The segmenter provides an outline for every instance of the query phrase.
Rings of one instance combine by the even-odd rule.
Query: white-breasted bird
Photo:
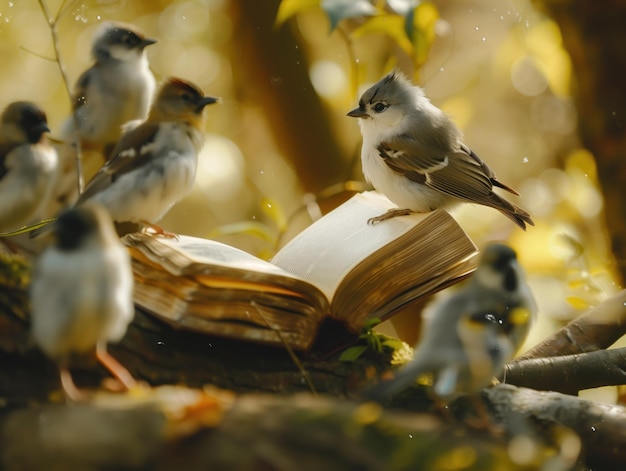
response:
[[[72,354],[88,354],[95,350],[98,358],[128,389],[136,383],[128,371],[106,352],[106,343],[119,341],[125,334],[128,326],[134,316],[133,291],[133,277],[129,253],[119,240],[107,210],[96,205],[86,205],[79,208],[71,208],[62,213],[54,223],[54,242],[42,253],[35,266],[31,283],[32,333],[38,346],[60,366],[62,388],[71,399],[81,398],[82,394],[74,385],[69,369],[68,360]]]
[[[57,153],[49,143],[45,134],[49,131],[45,112],[33,102],[18,101],[8,105],[0,117],[0,233],[16,229],[35,220],[40,217],[40,213],[51,193],[58,169]]]
[[[143,32],[133,25],[116,22],[106,22],[99,28],[94,37],[92,47],[93,65],[82,74],[76,83],[73,100],[73,111],[79,126],[78,136],[83,146],[101,148],[114,146],[122,134],[122,125],[128,121],[146,118],[156,87],[156,82],[150,70],[145,48],[157,42],[155,39],[146,38]],[[74,120],[70,119],[67,123],[68,129],[64,133],[64,137],[73,131]]]
[[[412,360],[395,373],[392,379],[379,383],[365,390],[361,396],[369,400],[386,401],[415,383],[419,376],[430,373],[433,377],[432,392],[438,399],[449,400],[458,395],[478,392],[489,385],[493,379],[503,371],[506,362],[510,360],[522,345],[536,316],[536,304],[514,251],[506,245],[494,243],[487,246],[482,252],[477,270],[460,290],[434,306],[426,322]]]
[[[358,118],[363,139],[361,158],[363,173],[376,190],[386,195],[398,208],[378,217],[370,219],[371,223],[411,212],[427,212],[440,208],[447,209],[462,201],[496,208],[524,230],[528,224],[535,225],[526,211],[504,199],[492,190],[497,187],[517,195],[516,191],[498,181],[495,174],[462,140],[462,133],[451,120],[425,97],[422,88],[415,86],[397,71],[393,71],[361,94],[358,107],[349,112],[348,116]]]
[[[72,205],[78,196],[76,170],[76,152],[73,145],[78,139],[82,149],[89,151],[83,161],[84,173],[91,175],[109,158],[112,150],[122,134],[122,125],[129,121],[146,118],[156,87],[156,81],[150,70],[145,48],[157,42],[155,39],[146,38],[143,32],[134,25],[118,22],[104,22],[94,34],[91,53],[94,62],[87,70],[83,72],[75,84],[72,105],[73,116],[67,119],[62,127],[61,138],[65,143],[58,147],[62,165],[61,179],[57,184],[57,189],[48,210],[48,216],[54,216],[58,209]],[[97,158],[98,154],[102,154],[103,160]]]
[[[176,203],[189,193],[195,180],[198,154],[203,144],[203,110],[205,106],[217,102],[217,98],[205,96],[199,88],[187,81],[177,78],[168,78],[160,88],[146,120],[126,132],[114,148],[111,159],[103,166],[87,185],[75,205],[80,206],[87,202],[98,203],[108,209],[114,221],[142,223],[164,233],[155,223]]]

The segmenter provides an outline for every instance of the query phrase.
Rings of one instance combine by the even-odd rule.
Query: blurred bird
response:
[[[426,98],[421,88],[413,85],[397,71],[393,71],[363,93],[359,101],[359,106],[349,112],[348,116],[358,118],[363,139],[361,156],[363,172],[367,180],[372,183],[376,190],[384,194],[399,207],[368,221],[373,223],[411,212],[427,212],[440,208],[449,208],[460,202],[474,203],[496,208],[525,231],[526,224],[535,225],[526,211],[502,198],[493,191],[494,185],[518,196],[516,191],[498,181],[493,171],[468,147],[462,142],[461,132],[449,118]]]
[[[30,102],[18,101],[7,106],[0,118],[0,232],[16,229],[40,217],[40,211],[49,197],[58,167],[57,153],[50,145],[45,135],[49,130],[45,113],[41,108]]]
[[[145,48],[158,41],[147,38],[139,29],[132,25],[121,23],[106,22],[100,28],[93,39],[92,54],[95,63],[81,75],[76,84],[73,100],[73,108],[79,128],[78,137],[84,147],[110,147],[109,152],[122,135],[121,127],[124,123],[137,119],[144,119],[147,113],[156,88],[156,82],[149,68]],[[67,121],[68,132],[73,132],[74,119]]]
[[[58,149],[62,160],[62,178],[55,193],[55,199],[48,210],[49,216],[53,216],[59,208],[73,204],[78,195],[76,180],[75,141],[79,139],[82,150],[89,150],[101,153],[105,160],[109,158],[112,150],[122,133],[122,125],[128,121],[145,118],[156,88],[156,83],[148,63],[145,48],[157,41],[148,38],[135,26],[117,22],[105,22],[97,31],[94,37],[91,52],[94,62],[79,78],[75,86],[73,101],[73,116],[66,120],[60,135],[65,144]],[[103,160],[93,158],[84,160],[85,173],[91,175],[102,165]]]
[[[434,307],[422,333],[422,337],[416,348],[413,360],[397,372],[393,379],[376,384],[363,392],[363,397],[370,400],[385,401],[412,385],[422,375],[429,373],[433,375],[432,391],[437,398],[448,400],[459,394],[475,393],[488,386],[494,377],[502,372],[506,362],[510,360],[524,342],[536,313],[535,301],[513,250],[503,244],[490,244],[482,253],[478,268],[462,289]]]
[[[133,294],[133,277],[128,253],[115,232],[110,217],[105,209],[96,205],[87,205],[79,208],[72,208],[62,213],[54,223],[55,242],[46,249],[38,260],[34,270],[31,287],[32,333],[37,344],[48,356],[57,361],[60,368],[62,387],[70,399],[79,399],[85,395],[74,384],[68,368],[69,357],[73,354],[87,354],[95,350],[98,358],[122,384],[131,389],[136,383],[129,372],[106,352],[106,342],[118,342],[124,335],[134,315]]]
[[[100,204],[109,210],[114,221],[121,222],[140,222],[154,229],[160,234],[169,235],[155,224],[169,209],[190,191],[195,180],[198,154],[203,144],[203,110],[205,106],[217,102],[217,98],[205,96],[197,86],[178,78],[168,78],[160,89],[146,121],[127,131],[122,137],[112,153],[112,157],[100,170],[87,185],[76,204],[80,206],[89,201]]]

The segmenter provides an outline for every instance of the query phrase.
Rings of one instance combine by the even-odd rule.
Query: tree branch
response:
[[[608,348],[626,333],[626,290],[623,290],[586,313],[573,320],[554,334],[519,357],[521,359],[542,358],[582,353]]]
[[[626,384],[626,348],[610,350],[602,350],[588,353],[545,358],[536,358],[516,360],[508,364],[504,376],[507,384],[539,390],[550,390],[575,395],[581,390],[605,386],[612,386]]]

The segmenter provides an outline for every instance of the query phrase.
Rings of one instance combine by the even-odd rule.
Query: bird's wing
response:
[[[93,73],[93,67],[91,67],[82,73],[75,84],[73,97],[72,98],[72,106],[75,111],[79,109],[86,104],[87,91],[91,81],[91,77]]]
[[[6,165],[6,160],[7,156],[17,145],[11,142],[0,142],[0,181],[5,177],[8,172],[8,169]]]
[[[433,146],[428,146],[406,135],[401,135],[395,138],[385,141],[378,146],[379,153],[386,163],[392,170],[405,175],[409,179],[458,198],[484,204],[492,205],[491,200],[493,182],[491,176],[493,172],[473,153],[466,148],[461,148],[457,151],[451,151],[445,154]]]
[[[519,193],[515,190],[506,185],[505,185],[498,181],[496,176],[492,169],[471,149],[465,144],[461,144],[461,150],[466,153],[479,164],[485,173],[491,181],[493,185],[505,190],[515,195],[519,196]]]
[[[77,206],[108,187],[119,177],[140,167],[153,158],[151,150],[151,144],[153,143],[159,127],[158,123],[145,122],[124,135],[122,137],[112,152],[111,157],[89,182],[77,202]]]
[[[9,169],[7,166],[7,157],[9,153],[17,147],[23,144],[13,136],[14,134],[9,127],[0,127],[0,182],[9,171]]]

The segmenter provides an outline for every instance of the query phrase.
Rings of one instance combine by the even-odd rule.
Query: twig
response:
[[[55,56],[54,60],[57,64],[68,96],[72,102],[72,92],[69,79],[67,73],[64,62],[63,63],[59,44],[57,26],[59,20],[77,0],[72,0],[66,4],[66,0],[63,0],[55,17],[53,19],[44,0],[38,0],[40,7],[49,27],[52,38]],[[72,111],[72,116],[74,128],[74,135],[72,141],[72,145],[76,154],[76,163],[77,183],[78,193],[81,194],[84,187],[82,167],[82,149],[80,140],[78,136],[79,123],[75,113]]]
[[[55,58],[52,58],[44,56],[44,55],[37,52],[29,49],[23,46],[19,46],[19,50],[20,49],[41,59],[52,62],[57,62]]]
[[[263,314],[262,310],[259,305],[259,304],[254,301],[250,302],[255,308],[260,316],[269,328],[275,332],[279,337],[285,348],[300,372],[303,377],[307,383],[311,392],[315,395],[317,395],[316,389],[308,373],[291,347],[286,340],[280,328],[270,324]]]
[[[603,350],[587,353],[554,357],[517,360],[507,364],[505,373],[506,383],[538,390],[549,390],[569,394],[576,394],[581,390],[605,386],[612,386],[626,384],[626,372],[624,366],[626,362],[626,348]]]

